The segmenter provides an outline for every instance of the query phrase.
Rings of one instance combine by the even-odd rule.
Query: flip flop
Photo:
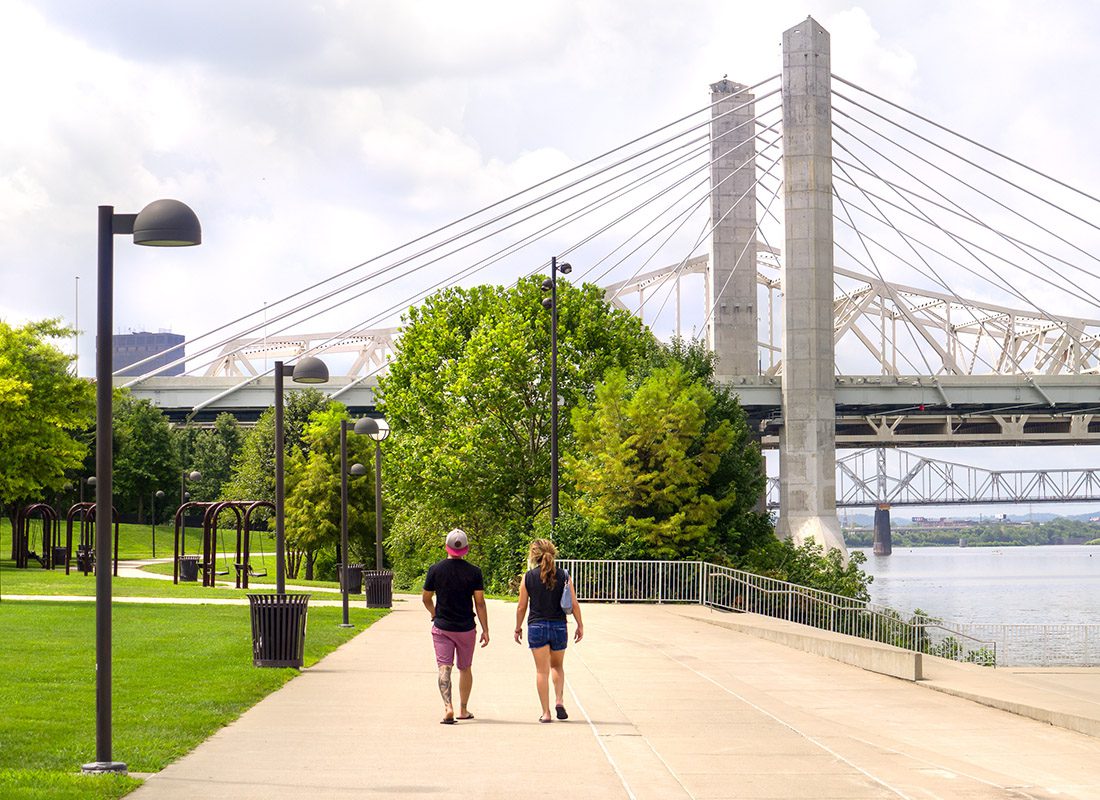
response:
[[[467,712],[466,716],[459,716],[455,718],[458,720],[469,720],[476,719],[472,713]]]
[[[541,717],[539,719],[540,724],[541,723],[549,723],[554,722],[552,718],[545,719]]]
[[[440,721],[440,724],[451,725],[455,724],[456,720],[452,717],[446,717]]]
[[[555,707],[557,719],[562,720],[566,720],[569,716],[564,706],[562,705],[558,705]]]

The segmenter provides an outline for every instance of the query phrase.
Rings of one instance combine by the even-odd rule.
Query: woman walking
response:
[[[514,638],[517,643],[521,643],[523,618],[531,608],[528,620],[528,644],[534,659],[536,670],[536,685],[542,707],[541,723],[553,722],[549,702],[549,681],[552,673],[555,693],[555,711],[557,719],[564,720],[568,718],[563,697],[565,681],[563,663],[568,637],[566,614],[562,607],[562,594],[568,590],[572,598],[572,610],[576,623],[574,638],[577,643],[583,638],[583,625],[581,613],[570,579],[566,572],[555,565],[556,548],[548,539],[537,539],[530,544],[528,559],[529,571],[525,574],[520,590]]]

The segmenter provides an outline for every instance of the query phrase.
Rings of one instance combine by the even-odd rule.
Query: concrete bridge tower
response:
[[[812,538],[827,549],[836,548],[847,554],[835,508],[835,387],[830,65],[830,34],[809,17],[783,34],[783,135],[785,206],[783,371],[782,382],[783,427],[780,436],[780,533],[798,544]]]
[[[706,310],[710,312],[707,335],[710,348],[717,355],[716,378],[722,382],[740,376],[754,376],[758,374],[756,293],[756,141],[754,96],[744,91],[746,87],[724,78],[711,86],[712,111],[711,134],[711,192],[712,248],[706,272]]]

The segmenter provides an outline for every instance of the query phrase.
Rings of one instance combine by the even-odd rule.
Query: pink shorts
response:
[[[460,632],[442,630],[432,625],[432,637],[438,665],[453,665],[457,654],[457,666],[459,670],[466,670],[471,668],[476,638],[476,629]]]

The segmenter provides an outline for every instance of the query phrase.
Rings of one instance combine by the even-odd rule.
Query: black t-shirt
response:
[[[553,590],[548,589],[541,580],[540,569],[534,568],[527,572],[524,579],[526,588],[530,599],[528,619],[528,623],[547,620],[566,621],[567,616],[561,607],[561,601],[566,581],[566,572],[560,568],[556,568],[556,576],[555,585]]]
[[[475,629],[475,619],[472,599],[474,591],[485,590],[481,569],[460,558],[448,558],[438,562],[430,567],[427,573],[423,590],[435,592],[436,614],[434,624],[438,629],[456,632],[463,632]]]

